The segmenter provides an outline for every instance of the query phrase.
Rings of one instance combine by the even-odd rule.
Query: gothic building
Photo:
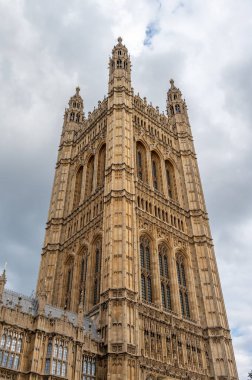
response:
[[[238,378],[230,334],[218,272],[186,105],[181,93],[172,80],[167,95],[167,115],[163,114],[134,92],[131,83],[131,62],[127,49],[118,37],[118,43],[113,49],[109,64],[108,96],[85,118],[83,101],[78,87],[65,113],[38,280],[36,297],[30,298],[5,289],[6,277],[5,271],[0,278],[0,379],[12,379],[129,380],[194,379],[234,380]]]

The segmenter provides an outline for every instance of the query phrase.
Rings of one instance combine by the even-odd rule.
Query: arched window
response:
[[[100,280],[101,272],[100,274],[101,268],[101,241],[100,239],[96,241],[94,245],[95,250],[94,251],[94,268],[93,285],[93,304],[95,305],[99,302],[100,296]]]
[[[65,295],[65,302],[64,306],[67,310],[68,309],[70,308],[71,296],[72,289],[73,273],[73,260],[74,259],[70,258],[67,263],[66,266],[66,276]]]
[[[181,308],[181,312],[183,317],[190,318],[190,310],[188,293],[188,289],[186,276],[185,267],[185,261],[183,255],[179,254],[178,253],[176,260],[177,273],[179,289],[180,300]]]
[[[170,106],[170,114],[173,115],[174,115],[174,110],[173,106]]]
[[[117,68],[122,68],[122,62],[119,58],[119,60],[117,60]]]
[[[161,290],[162,304],[165,309],[171,310],[172,308],[171,298],[170,279],[169,273],[168,258],[168,249],[166,245],[162,244],[158,246],[159,262],[160,276]]]
[[[150,242],[149,238],[144,236],[145,237],[141,237],[140,242],[140,251],[141,273],[141,288],[142,300],[146,301],[151,303],[153,298],[152,295],[152,288],[151,267],[151,253]]]
[[[79,123],[80,119],[80,114],[77,114],[76,117],[76,122]]]
[[[98,161],[97,181],[97,186],[100,187],[104,185],[105,175],[105,170],[106,152],[106,145],[104,144],[101,148],[99,152]]]
[[[89,160],[87,166],[86,178],[85,195],[87,197],[92,194],[93,188],[93,182],[94,164],[94,156],[91,156]]]
[[[74,121],[75,115],[75,113],[73,112],[71,112],[70,117],[70,121]]]
[[[141,142],[137,142],[136,147],[136,151],[137,175],[139,179],[146,183],[148,182],[147,171],[147,162],[146,151],[144,146]]]
[[[166,180],[167,182],[168,196],[173,199],[177,199],[176,184],[175,179],[175,175],[173,165],[169,162],[171,161],[166,160],[165,162]]]
[[[81,165],[76,174],[75,181],[74,196],[73,205],[73,209],[74,209],[79,206],[81,194],[82,181],[83,175],[83,165],[82,167]]]
[[[86,355],[83,356],[82,367],[82,375],[81,380],[91,380],[96,378],[96,361],[95,357],[91,357]]]
[[[177,104],[176,103],[175,108],[176,113],[180,113],[181,111],[180,110],[180,106],[181,105]]]
[[[80,257],[80,265],[79,284],[79,302],[82,302],[83,306],[85,304],[86,288],[87,267],[88,261],[88,252],[86,246],[82,251]]]
[[[159,157],[156,153],[156,152],[151,151],[152,172],[153,186],[155,190],[162,192],[162,185],[161,170],[161,166]]]

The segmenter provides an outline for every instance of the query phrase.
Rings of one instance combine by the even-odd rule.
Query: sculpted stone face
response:
[[[143,379],[207,379],[214,378],[237,379],[237,373],[204,200],[185,101],[172,79],[167,95],[167,114],[163,114],[144,98],[134,94],[131,84],[131,62],[127,49],[120,36],[109,60],[108,96],[85,118],[83,100],[78,86],[70,99],[65,113],[58,155],[36,293],[36,297],[30,298],[4,289],[6,278],[5,271],[0,278],[0,378],[42,379],[44,375],[72,379]]]

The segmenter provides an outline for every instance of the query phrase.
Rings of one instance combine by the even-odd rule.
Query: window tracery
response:
[[[65,303],[64,307],[67,309],[69,309],[70,308],[71,296],[72,289],[73,273],[74,260],[70,257],[67,262],[66,265],[66,276],[65,295]]]
[[[162,303],[163,307],[169,310],[173,309],[172,308],[171,295],[170,280],[168,264],[168,249],[166,245],[165,244],[161,244],[158,248],[159,260],[160,277],[161,291]]]
[[[168,196],[173,199],[177,199],[176,186],[175,176],[174,169],[171,163],[167,160],[165,162],[166,180],[167,182]]]
[[[86,247],[84,247],[80,255],[80,259],[79,278],[79,302],[83,302],[82,303],[83,306],[85,304],[86,288],[87,267],[88,263],[88,251]]]
[[[84,380],[91,380],[96,378],[96,361],[95,357],[87,356],[89,355],[83,355],[82,364],[82,375],[81,379]]]
[[[82,167],[81,165],[76,174],[75,181],[74,196],[73,205],[73,209],[74,209],[79,206],[81,195],[82,180],[83,176],[83,165]]]
[[[15,331],[5,330],[4,329],[2,336],[1,335],[0,348],[0,366],[6,367],[8,368],[17,370],[19,366],[20,358],[22,347],[23,338],[22,334],[19,333]]]
[[[67,342],[64,341],[56,338],[55,340],[49,340],[47,347],[47,351],[44,370],[45,374],[49,375],[50,374],[58,376],[65,377],[67,376],[67,367],[68,351]]]
[[[97,186],[100,187],[104,185],[105,177],[105,171],[106,153],[106,145],[104,144],[101,148],[99,152],[98,161],[97,181]]]
[[[87,197],[92,194],[93,188],[93,183],[94,165],[94,156],[91,156],[88,162],[87,167],[86,178],[85,195]]]
[[[161,165],[159,157],[156,153],[152,151],[151,154],[152,171],[152,175],[153,185],[154,189],[159,191],[162,192],[162,186],[161,169]]]
[[[141,273],[141,287],[142,299],[146,301],[151,303],[152,301],[152,288],[151,267],[151,253],[150,242],[149,238],[145,236],[146,237],[141,237],[140,242],[140,251]]]
[[[147,169],[147,163],[146,150],[143,144],[139,142],[137,142],[136,147],[136,151],[137,169],[137,175],[139,179],[146,183],[148,182]]]
[[[94,245],[95,250],[94,253],[94,269],[93,296],[93,305],[95,305],[99,302],[100,296],[100,280],[101,272],[100,274],[101,268],[101,247],[102,249],[101,239],[98,239]]]
[[[177,275],[179,288],[179,292],[181,308],[181,312],[183,317],[190,318],[190,310],[188,292],[188,288],[185,269],[185,262],[184,258],[182,254],[178,254],[176,259]]]

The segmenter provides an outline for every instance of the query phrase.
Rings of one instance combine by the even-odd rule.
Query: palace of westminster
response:
[[[163,114],[134,92],[131,86],[131,57],[119,37],[118,42],[113,49],[109,64],[108,94],[86,118],[79,87],[71,98],[65,112],[37,285],[36,296],[28,297],[6,289],[6,272],[0,274],[0,379],[35,380],[94,380],[162,380],[166,379],[223,380],[238,379],[232,344],[218,272],[186,105],[181,93],[172,80],[167,95],[167,115]]]

